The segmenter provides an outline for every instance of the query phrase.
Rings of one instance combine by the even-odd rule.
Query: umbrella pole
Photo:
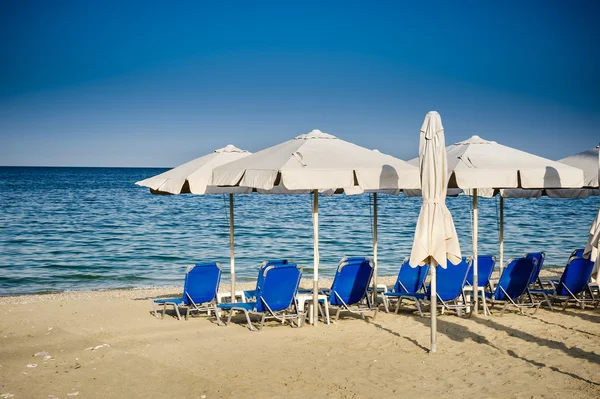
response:
[[[431,266],[431,280],[430,284],[431,290],[430,298],[431,304],[431,327],[430,350],[431,353],[437,353],[437,306],[436,275],[437,263],[431,258],[432,259]]]
[[[234,243],[234,201],[233,194],[229,194],[229,203],[230,225],[230,262],[231,284],[231,303],[236,302],[235,287],[235,266]]]
[[[503,261],[504,255],[504,200],[501,194],[500,197],[500,223],[499,221],[500,226],[499,226],[500,256],[499,261],[500,259],[500,264],[499,269],[501,275],[503,270],[504,265]]]
[[[378,234],[377,230],[378,218],[378,210],[377,195],[376,191],[373,195],[374,202],[373,203],[374,208],[373,215],[374,220],[373,221],[373,268],[374,266],[373,275],[373,304],[377,307],[377,283],[378,261]]]
[[[319,260],[318,237],[318,190],[314,190],[313,195],[313,231],[314,237],[313,241],[314,251],[314,261],[313,284],[313,316],[314,326],[317,326],[318,322],[318,311],[319,307],[318,298],[318,274]]]
[[[473,191],[473,239],[473,284],[474,306],[474,313],[478,315],[478,195],[476,187]]]

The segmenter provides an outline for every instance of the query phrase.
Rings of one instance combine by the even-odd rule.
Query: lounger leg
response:
[[[337,310],[335,319],[336,321],[339,320],[339,316],[341,311],[341,308],[338,308]]]
[[[218,325],[221,326],[223,325],[220,317],[220,312],[218,308],[215,308],[215,315],[217,322]]]
[[[325,299],[324,303],[326,319],[326,323],[329,325],[331,323],[330,318],[329,309],[327,301],[327,299]]]
[[[402,302],[402,298],[399,298],[397,302],[397,304],[395,310],[395,314],[398,314],[401,302]]]
[[[416,299],[415,304],[419,313],[420,317],[423,317],[422,307],[420,302],[417,300]]]
[[[490,315],[488,310],[487,305],[486,299],[485,292],[482,292],[482,302],[484,310],[484,315]]]
[[[386,297],[384,293],[383,298],[383,303],[385,310],[386,313],[389,313],[389,307],[387,295]]]
[[[379,309],[379,307],[376,307],[374,311],[374,313],[372,317],[373,320],[377,320],[376,319]]]
[[[178,320],[181,320],[180,311],[179,313],[179,308],[175,303],[174,306],[177,316]]]
[[[546,301],[547,304],[550,310],[553,310],[552,303],[549,298],[547,294],[546,293],[542,293],[545,301]]]
[[[153,312],[155,318],[158,318],[158,315],[156,309],[156,304],[153,300],[152,302]]]
[[[189,308],[191,307],[187,307],[185,316],[185,320],[187,321],[190,314],[191,309]]]
[[[264,323],[266,316],[265,312],[264,314],[263,312],[261,319],[260,326],[260,330],[264,329],[263,328]]]
[[[231,321],[231,319],[234,312],[231,308],[228,315],[227,323],[228,325]]]
[[[163,309],[161,319],[165,319],[164,318],[166,311],[166,306],[167,306],[165,302],[163,305]]]
[[[250,319],[249,313],[245,310],[244,309],[244,313],[246,317],[249,328],[252,331],[256,331],[256,330],[253,326]]]
[[[503,315],[508,305],[508,302],[506,302],[503,307],[501,311],[500,316],[504,316]]]

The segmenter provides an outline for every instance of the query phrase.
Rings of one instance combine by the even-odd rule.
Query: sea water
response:
[[[0,167],[0,295],[91,289],[150,286],[181,285],[186,267],[193,263],[217,261],[223,265],[223,281],[229,280],[229,200],[227,195],[151,195],[148,189],[136,186],[135,182],[162,172],[167,169],[141,168],[78,168]],[[313,273],[312,195],[267,195],[252,194],[234,196],[236,276],[239,281],[255,280],[258,265],[265,259],[288,258],[302,265],[305,277]],[[593,197],[586,199],[505,199],[505,260],[532,251],[546,251],[545,267],[564,266],[571,251],[585,245],[590,225],[598,209],[599,199]],[[340,195],[319,197],[319,230],[320,276],[331,277],[339,260],[346,256],[372,256],[373,232],[373,195],[364,194],[352,196]],[[378,199],[378,265],[380,275],[395,275],[404,259],[410,252],[421,199],[379,194]],[[479,254],[499,255],[499,199],[479,199]],[[463,255],[471,255],[472,201],[469,196],[446,199],[457,229]]]

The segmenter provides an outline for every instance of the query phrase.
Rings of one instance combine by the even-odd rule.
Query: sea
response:
[[[223,281],[229,281],[229,198],[224,195],[152,195],[147,188],[136,186],[135,182],[165,171],[160,168],[0,167],[0,296],[76,290],[87,290],[182,285],[186,268],[193,263],[217,261],[223,265]],[[249,194],[234,196],[236,276],[238,281],[254,281],[261,261],[286,257],[302,265],[305,278],[313,274],[312,195],[271,195]],[[545,267],[563,267],[573,249],[583,247],[600,202],[598,197],[583,199],[542,199],[505,199],[505,260],[534,251],[546,251]],[[320,276],[332,277],[341,258],[348,256],[372,256],[373,232],[373,195],[326,195],[319,198],[319,226]],[[421,199],[379,194],[378,199],[378,266],[380,275],[396,275],[403,260],[410,252]],[[499,255],[499,198],[479,199],[479,254]],[[463,255],[472,254],[472,201],[470,197],[447,198],[447,204],[453,216]]]

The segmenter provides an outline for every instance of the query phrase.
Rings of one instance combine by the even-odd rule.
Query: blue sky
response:
[[[230,143],[255,151],[317,128],[356,143],[406,159],[416,156],[419,129],[427,110],[437,110],[442,115],[448,145],[474,134],[553,159],[579,152],[600,143],[600,23],[600,5],[593,1],[503,1],[355,2],[180,2],[41,1],[7,0],[0,4],[0,52],[0,165],[147,166],[174,166]]]

